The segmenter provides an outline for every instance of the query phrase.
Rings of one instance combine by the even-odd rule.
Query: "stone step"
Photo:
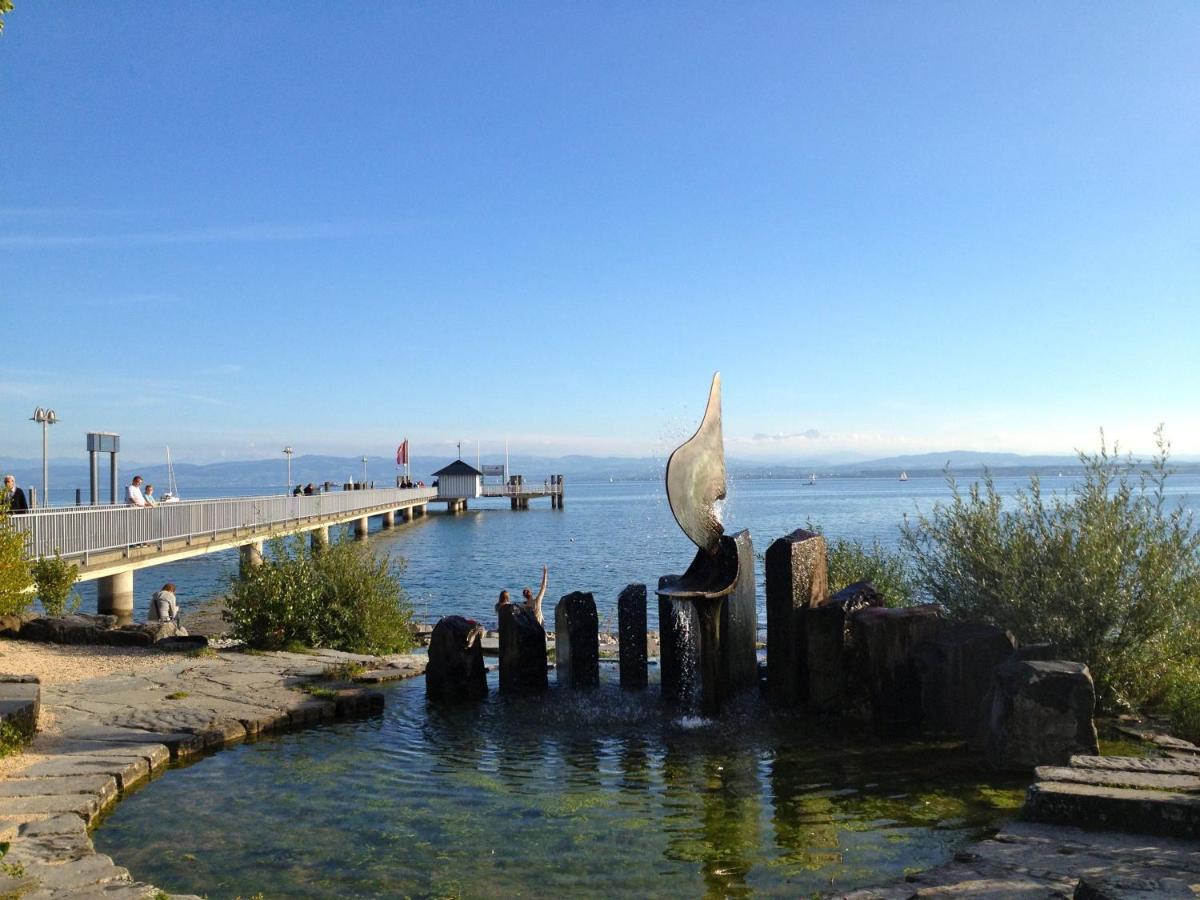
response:
[[[1076,783],[1150,790],[1162,790],[1189,793],[1200,791],[1200,775],[1091,768],[1074,768],[1051,766],[1043,766],[1035,768],[1035,776],[1039,781]]]
[[[1200,759],[1174,759],[1142,757],[1073,755],[1070,759],[1071,767],[1084,768],[1151,772],[1177,774],[1189,774],[1200,775]]]
[[[1131,789],[1063,782],[1037,782],[1029,788],[1022,816],[1029,821],[1144,834],[1152,834],[1183,839],[1200,839],[1200,795],[1164,791]]]
[[[40,710],[41,686],[36,677],[29,675],[13,675],[0,673],[0,722],[14,724],[23,733],[31,736],[36,730]]]

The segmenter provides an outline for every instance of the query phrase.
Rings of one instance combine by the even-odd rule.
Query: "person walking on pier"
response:
[[[0,502],[7,504],[9,514],[20,514],[28,511],[28,503],[23,489],[16,485],[15,477],[11,474],[4,476],[2,497],[0,497]]]
[[[522,593],[524,600],[523,606],[533,611],[539,624],[544,624],[544,619],[542,609],[542,603],[547,588],[548,580],[548,568],[544,565],[540,588],[536,596],[532,593],[531,589],[527,588],[523,589]]]

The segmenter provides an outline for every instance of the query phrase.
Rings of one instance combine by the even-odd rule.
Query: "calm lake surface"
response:
[[[501,589],[537,588],[543,563],[551,568],[545,608],[550,616],[557,598],[576,589],[593,592],[602,620],[610,619],[615,631],[615,600],[626,583],[643,582],[653,589],[660,575],[684,572],[695,550],[673,520],[661,482],[649,483],[567,484],[565,509],[551,511],[548,500],[533,501],[529,510],[513,512],[503,500],[478,500],[467,513],[450,517],[433,505],[429,515],[389,531],[379,530],[379,519],[372,519],[372,545],[408,563],[402,581],[422,620],[432,622],[447,614],[460,614],[494,625],[494,604]],[[775,539],[809,523],[819,525],[830,539],[845,538],[896,546],[903,517],[927,513],[950,493],[942,477],[913,477],[909,481],[863,478],[823,479],[813,486],[801,481],[732,481],[723,512],[727,532],[749,529],[759,554]],[[237,553],[229,551],[139,571],[135,574],[136,612],[144,617],[150,595],[166,581],[176,582],[183,612],[223,593],[228,577],[237,571]],[[1200,474],[1179,474],[1170,479],[1171,503],[1200,504]],[[998,477],[997,486],[1006,498],[1028,487],[1028,477]],[[1078,480],[1072,476],[1043,478],[1043,491],[1065,492]],[[95,611],[95,585],[81,584],[85,611]],[[759,567],[760,626],[764,623],[761,561]],[[656,604],[649,611],[656,628]]]
[[[388,687],[382,716],[310,729],[239,746],[161,776],[120,803],[93,835],[97,849],[163,889],[216,897],[275,897],[551,897],[802,896],[903,878],[906,868],[935,866],[1018,808],[1026,782],[989,775],[966,752],[939,744],[885,744],[827,723],[770,715],[754,697],[712,724],[679,720],[659,702],[657,686],[632,697],[608,681],[596,692],[572,693],[556,689],[539,698],[498,698],[494,673],[487,702],[448,710],[426,707],[423,678]]]

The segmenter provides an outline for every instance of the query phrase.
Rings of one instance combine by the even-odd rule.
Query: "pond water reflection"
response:
[[[990,777],[960,748],[927,744],[885,744],[825,722],[770,715],[756,700],[746,700],[716,723],[679,721],[659,704],[657,684],[640,696],[625,695],[612,683],[613,667],[603,666],[606,681],[598,691],[573,695],[553,688],[544,698],[513,700],[492,696],[484,704],[447,710],[426,707],[423,679],[390,687],[383,716],[315,728],[243,745],[157,779],[120,804],[94,835],[97,848],[161,888],[216,897],[265,896],[663,896],[791,896],[870,884],[944,861],[962,844],[995,826],[1019,804],[1024,783]]]

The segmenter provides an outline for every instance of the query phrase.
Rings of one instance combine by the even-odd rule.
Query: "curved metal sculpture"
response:
[[[692,437],[675,449],[668,460],[666,470],[666,492],[673,515],[680,527],[693,543],[711,555],[717,554],[724,531],[715,504],[726,496],[726,478],[721,417],[720,376],[718,371],[713,377],[706,409],[699,427]]]

